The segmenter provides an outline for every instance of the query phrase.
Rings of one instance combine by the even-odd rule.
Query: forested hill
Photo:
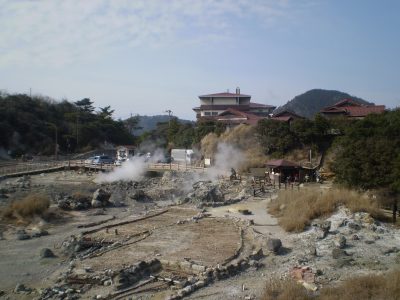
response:
[[[59,152],[64,154],[81,151],[87,151],[105,144],[129,144],[134,142],[133,137],[130,133],[136,124],[130,124],[128,120],[124,121],[112,119],[113,111],[110,106],[95,109],[91,100],[87,98],[74,102],[69,102],[65,100],[58,102],[49,98],[36,96],[32,97],[22,94],[9,95],[0,93],[0,149],[2,153],[6,152],[15,157],[25,154],[41,154],[45,155],[54,154],[55,148],[56,132]]]
[[[134,130],[134,135],[138,135],[144,132],[149,131],[156,129],[158,123],[167,122],[168,122],[170,116],[166,115],[157,115],[151,116],[141,115],[137,115],[136,117],[138,121],[137,129]],[[194,122],[189,120],[177,119],[180,123],[187,124],[194,124]]]
[[[311,118],[322,109],[325,107],[333,105],[338,102],[344,99],[351,99],[357,102],[365,104],[370,104],[370,103],[362,99],[348,94],[343,92],[333,90],[313,89],[295,97],[284,105],[278,108],[273,112],[276,113],[285,110],[289,110],[294,112],[299,115],[309,118]]]

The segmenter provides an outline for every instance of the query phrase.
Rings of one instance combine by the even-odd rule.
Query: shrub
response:
[[[279,223],[286,231],[295,232],[301,232],[309,225],[313,219],[326,216],[333,213],[339,206],[344,205],[353,212],[366,212],[375,218],[383,219],[384,217],[379,207],[377,200],[368,197],[354,191],[343,189],[335,189],[325,190],[319,189],[305,188],[299,191],[293,190],[284,190],[279,192],[277,198],[271,202],[268,209],[269,213],[279,218]]]
[[[29,219],[35,216],[43,216],[47,211],[50,205],[50,201],[48,197],[43,195],[37,194],[33,194],[25,197],[23,199],[11,202],[5,209],[3,212],[3,217],[10,219]]]

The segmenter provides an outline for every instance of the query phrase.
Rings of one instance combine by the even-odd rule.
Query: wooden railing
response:
[[[0,164],[0,176],[9,175],[22,174],[28,174],[32,172],[47,171],[54,169],[66,167],[64,168],[83,168],[95,171],[109,171],[119,167],[112,164],[95,164],[87,163],[83,160],[71,160],[69,161],[59,161],[37,162],[30,162],[6,163]],[[168,170],[183,171],[192,170],[202,172],[206,169],[203,167],[193,165],[172,163],[173,164],[155,163],[149,163],[147,166],[148,169],[153,171],[162,170]]]

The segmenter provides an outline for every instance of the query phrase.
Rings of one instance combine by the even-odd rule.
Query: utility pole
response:
[[[79,133],[78,135],[79,129],[79,112],[77,112],[76,117],[76,150],[78,150],[79,144]]]
[[[167,140],[169,140],[169,137],[168,137],[170,133],[171,122],[171,118],[172,112],[170,109],[168,109],[164,112],[168,113],[169,118],[168,125],[168,129]],[[171,159],[170,164],[170,168],[171,170],[172,159],[172,155],[171,150],[172,150],[170,147],[170,157]],[[171,144],[170,145],[170,141],[168,141],[167,149],[168,148],[169,148]]]
[[[47,122],[47,124],[53,127],[55,131],[55,148],[54,152],[55,156],[55,160],[58,160],[58,130],[57,126],[53,123]]]
[[[169,129],[170,127],[171,119],[172,111],[168,109],[169,110],[164,111],[167,113],[168,113],[169,119]]]

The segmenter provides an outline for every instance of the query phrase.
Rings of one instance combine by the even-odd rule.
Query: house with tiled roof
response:
[[[199,96],[201,106],[193,108],[196,113],[197,120],[215,120],[231,124],[244,123],[250,124],[251,123],[257,123],[258,120],[269,116],[276,107],[275,106],[251,102],[251,96],[241,93],[239,88],[237,88],[235,93],[230,93],[229,91],[221,93],[209,94]]]
[[[224,123],[231,126],[241,124],[256,125],[258,121],[266,117],[256,115],[251,113],[240,111],[233,108],[229,108],[223,112],[216,117],[215,118],[216,121]]]
[[[323,108],[320,112],[324,117],[331,118],[342,117],[356,119],[362,119],[370,114],[379,114],[385,111],[385,105],[367,105],[361,104],[350,99],[345,99],[331,106]]]
[[[293,120],[300,119],[304,119],[304,117],[300,116],[293,112],[288,110],[284,110],[280,112],[272,115],[271,120],[273,120],[285,122],[291,123]]]

